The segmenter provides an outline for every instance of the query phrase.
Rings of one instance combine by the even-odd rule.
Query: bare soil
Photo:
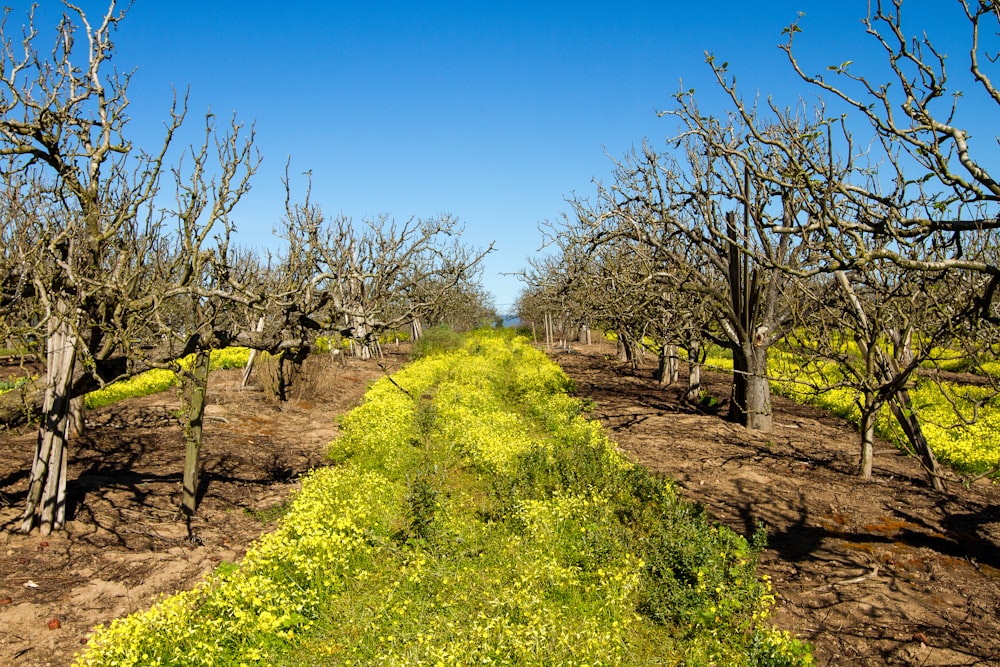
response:
[[[849,424],[827,413],[775,396],[773,433],[756,433],[724,420],[732,377],[723,374],[703,373],[703,389],[722,401],[710,411],[684,402],[685,376],[679,386],[659,388],[653,378],[653,361],[636,371],[612,359],[613,350],[595,346],[552,356],[575,381],[577,394],[594,402],[593,417],[601,420],[624,451],[636,461],[675,480],[686,497],[703,506],[709,517],[749,538],[759,521],[766,526],[770,543],[761,556],[759,572],[771,578],[777,597],[773,622],[813,644],[818,665],[1000,665],[1000,486],[984,480],[965,487],[953,483],[944,495],[930,489],[918,461],[883,443],[877,450],[873,480],[864,483],[855,476],[860,439]]]
[[[714,519],[748,536],[759,520],[767,526],[770,544],[762,555],[760,572],[771,577],[778,598],[773,622],[814,644],[818,665],[1000,665],[1000,488],[985,481],[937,495],[928,488],[917,462],[884,445],[877,453],[875,479],[865,484],[853,477],[858,437],[845,422],[822,412],[776,398],[774,434],[755,434],[723,420],[724,400],[717,415],[683,402],[681,387],[658,388],[652,378],[652,365],[633,371],[610,359],[610,350],[597,346],[555,356],[623,449],[634,459],[671,478]],[[94,625],[149,606],[159,595],[189,588],[221,562],[239,560],[251,541],[270,528],[304,471],[324,463],[325,446],[337,432],[336,417],[358,403],[369,383],[384,372],[373,364],[333,365],[314,359],[289,402],[279,405],[255,391],[239,390],[239,371],[216,371],[211,380],[200,507],[189,537],[178,512],[183,451],[180,431],[171,414],[178,404],[172,392],[131,400],[88,413],[86,434],[74,445],[70,470],[70,517],[66,532],[46,537],[16,533],[35,434],[0,432],[0,662],[1,666],[68,665]],[[723,400],[729,394],[729,377],[706,373],[704,389]],[[396,369],[403,358],[390,355],[387,365]]]
[[[0,666],[69,666],[94,626],[150,606],[159,596],[190,588],[222,561],[235,562],[258,535],[272,528],[304,471],[325,464],[326,445],[337,433],[336,417],[358,404],[369,384],[385,373],[374,362],[335,363],[325,358],[310,358],[290,400],[280,405],[255,388],[241,389],[242,371],[214,371],[210,379],[203,448],[199,508],[191,523],[191,535],[179,512],[184,451],[181,430],[171,412],[178,408],[178,398],[172,390],[87,412],[85,434],[72,445],[67,530],[47,536],[17,533],[36,432],[0,432]],[[384,363],[390,372],[402,365],[403,355],[389,354]]]

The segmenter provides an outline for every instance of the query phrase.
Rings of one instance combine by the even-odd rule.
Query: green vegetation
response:
[[[917,416],[928,442],[939,460],[961,472],[982,473],[1000,467],[1000,399],[991,387],[979,387],[946,382],[936,382],[919,378],[910,393]],[[860,417],[856,391],[842,386],[817,393],[810,387],[833,384],[842,376],[833,364],[806,363],[790,352],[772,350],[769,365],[773,390],[799,402],[819,406],[858,425]],[[888,407],[883,407],[876,419],[876,431],[878,435],[899,447],[906,448],[908,442],[898,423],[892,416]]]
[[[167,390],[176,384],[177,378],[175,372],[164,369],[152,369],[129,379],[113,383],[101,389],[88,393],[85,398],[85,408],[92,409],[108,405],[128,398],[148,395]],[[212,370],[238,368],[246,365],[249,355],[249,349],[240,346],[211,351],[211,366]],[[193,362],[194,354],[181,360],[181,365],[189,367]]]
[[[435,354],[449,352],[459,349],[463,343],[462,335],[451,328],[443,325],[430,328],[413,344],[412,356],[417,359]]]
[[[247,515],[263,524],[266,524],[279,519],[289,512],[291,506],[290,502],[286,501],[282,501],[265,509],[257,510],[245,509],[244,511]]]
[[[32,380],[33,378],[21,375],[16,375],[8,371],[7,377],[0,377],[0,394],[1,394],[21,386]],[[13,357],[15,362],[24,355],[32,353],[14,348],[0,347],[0,357]],[[8,369],[13,370],[17,368],[16,366],[7,366]]]
[[[711,524],[697,508],[680,499],[671,484],[626,461],[566,392],[571,383],[558,367],[520,339],[478,332],[458,351],[427,356],[372,386],[363,404],[342,419],[342,434],[330,447],[335,466],[311,472],[276,531],[258,540],[240,564],[222,567],[195,590],[164,599],[150,610],[121,619],[96,631],[76,665],[369,665],[500,665],[812,665],[807,647],[766,624],[773,596],[754,570],[762,534],[751,544],[727,529]]]
[[[30,378],[24,376],[18,377],[11,376],[8,380],[0,380],[0,393],[12,390],[28,382]]]
[[[919,379],[910,394],[924,433],[938,459],[960,472],[979,474],[996,469],[1000,464],[1000,400],[991,387],[980,387]],[[830,363],[806,362],[791,352],[773,348],[770,353],[768,366],[773,390],[800,403],[814,405],[829,411],[857,425],[860,417],[856,391],[843,387],[817,392],[812,387],[835,384],[843,375]],[[876,431],[879,436],[901,448],[907,448],[907,439],[888,408],[884,407],[876,419]],[[713,348],[705,366],[721,369],[732,369],[732,361],[718,348]],[[957,358],[948,370],[972,370]],[[992,374],[992,363],[980,365]]]

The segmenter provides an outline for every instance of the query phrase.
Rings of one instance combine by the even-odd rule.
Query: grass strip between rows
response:
[[[362,405],[342,418],[341,435],[330,446],[332,466],[310,472],[277,530],[257,540],[241,563],[222,566],[194,590],[167,597],[149,609],[97,629],[76,664],[80,667],[143,665],[792,665],[813,664],[807,647],[771,627],[766,620],[774,596],[755,572],[761,534],[752,545],[728,529],[711,524],[697,508],[679,498],[672,485],[628,462],[608,441],[599,424],[583,416],[581,402],[569,396],[570,382],[557,366],[523,340],[485,331],[471,336],[461,348],[424,357],[371,387]]]

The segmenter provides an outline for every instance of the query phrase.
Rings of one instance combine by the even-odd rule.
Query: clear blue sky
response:
[[[690,2],[286,2],[242,0],[136,0],[117,36],[116,67],[137,70],[130,90],[136,138],[149,141],[166,116],[173,89],[190,89],[190,140],[196,140],[201,115],[210,108],[223,120],[232,112],[257,128],[257,144],[265,159],[251,193],[235,212],[241,241],[249,245],[275,245],[270,233],[282,216],[283,194],[280,179],[289,155],[292,175],[312,170],[314,199],[330,216],[342,213],[358,219],[384,213],[399,220],[450,213],[466,224],[466,243],[480,247],[496,242],[496,251],[486,263],[483,281],[503,313],[514,300],[521,283],[501,273],[519,271],[543,242],[537,225],[567,212],[566,196],[591,193],[592,179],[606,177],[611,168],[605,152],[619,156],[648,136],[655,144],[675,131],[670,119],[657,119],[656,110],[668,109],[681,81],[697,90],[704,111],[719,112],[719,98],[704,60],[705,50],[728,62],[746,94],[774,95],[785,105],[816,94],[798,83],[777,47],[782,29],[804,11],[801,52],[811,72],[873,52],[859,21],[867,12],[868,0],[806,0]],[[953,4],[944,0],[906,1],[917,25],[932,30],[939,24],[929,8]],[[42,0],[38,25],[48,30],[59,2]],[[28,3],[7,1],[14,7],[7,29],[22,22]],[[96,21],[107,3],[86,0],[80,3]]]

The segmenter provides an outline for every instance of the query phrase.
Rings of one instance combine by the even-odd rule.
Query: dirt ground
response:
[[[777,596],[774,623],[813,644],[818,665],[1000,665],[1000,486],[983,480],[966,488],[952,483],[946,495],[932,492],[917,461],[884,444],[877,450],[873,480],[864,484],[854,476],[858,453],[858,435],[845,422],[828,414],[775,397],[773,434],[757,434],[684,403],[682,387],[658,388],[652,378],[653,364],[634,372],[611,358],[610,349],[590,348],[552,356],[576,382],[577,395],[594,400],[593,416],[609,427],[611,436],[633,459],[676,480],[686,497],[701,504],[713,519],[748,537],[759,520],[766,525],[770,544],[762,555],[759,572],[770,576]],[[709,373],[703,380],[703,389],[722,400],[729,396],[730,377]]]
[[[291,400],[281,406],[256,389],[240,389],[242,371],[215,371],[210,379],[202,459],[201,500],[190,538],[178,512],[184,451],[181,432],[171,413],[179,404],[173,391],[126,401],[86,413],[86,434],[71,447],[67,530],[46,537],[16,533],[25,495],[35,432],[0,432],[0,667],[68,666],[94,626],[144,608],[161,595],[187,589],[223,561],[238,561],[251,541],[272,527],[302,472],[323,464],[326,445],[337,433],[336,417],[358,404],[369,384],[385,373],[372,362],[331,363],[325,358],[311,358]],[[385,363],[389,371],[401,366],[403,356],[388,354]]]
[[[578,395],[594,400],[594,417],[603,420],[623,449],[640,462],[671,477],[715,519],[746,535],[762,520],[771,536],[759,570],[772,578],[778,599],[774,622],[814,644],[818,665],[1000,665],[1000,487],[982,482],[941,495],[929,491],[916,462],[885,446],[877,452],[875,480],[863,484],[853,478],[857,434],[834,417],[777,398],[774,434],[757,435],[683,403],[680,388],[657,389],[648,367],[634,373],[608,358],[608,350],[596,347],[553,356],[576,381]],[[74,447],[70,473],[70,518],[66,532],[45,537],[15,533],[24,495],[34,433],[0,433],[0,666],[68,665],[94,625],[146,607],[161,594],[186,589],[221,562],[238,560],[252,540],[269,528],[302,472],[322,463],[326,444],[336,433],[335,418],[358,402],[369,383],[383,373],[375,364],[328,365],[322,359],[311,367],[289,403],[279,406],[254,391],[239,390],[239,371],[219,371],[211,378],[201,503],[191,540],[177,514],[183,453],[179,428],[170,415],[177,401],[170,391],[89,412],[87,433]],[[709,374],[704,388],[719,398],[728,396],[728,378]],[[388,368],[398,367],[402,357],[389,355]]]

